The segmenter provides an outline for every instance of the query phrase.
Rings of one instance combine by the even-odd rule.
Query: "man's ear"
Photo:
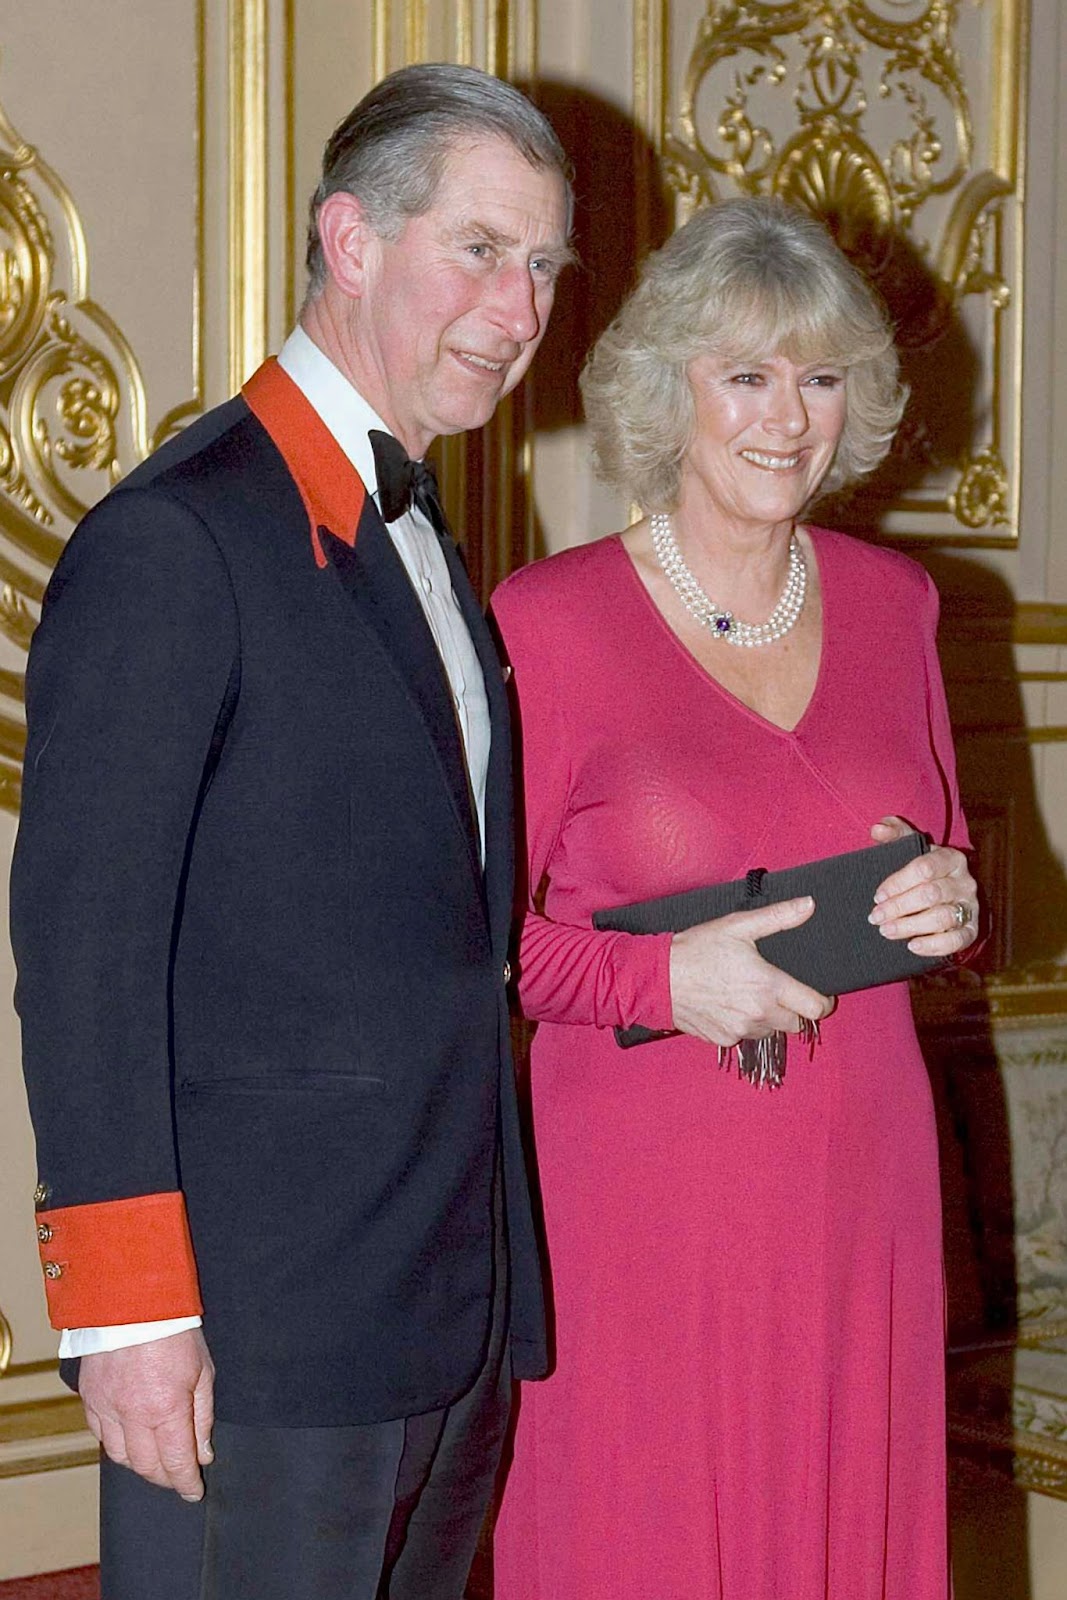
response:
[[[365,290],[367,278],[368,252],[372,250],[377,236],[367,223],[363,207],[357,196],[338,190],[326,198],[318,209],[317,223],[324,260],[330,277],[343,294],[352,298],[360,298]]]

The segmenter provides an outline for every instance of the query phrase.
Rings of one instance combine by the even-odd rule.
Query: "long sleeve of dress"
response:
[[[519,993],[525,1014],[533,1020],[592,1024],[601,1028],[638,1023],[660,1030],[672,1027],[669,966],[671,935],[643,936],[594,931],[589,924],[570,925],[544,913],[544,896],[550,890],[554,864],[564,850],[565,823],[572,798],[573,765],[580,752],[575,749],[567,718],[568,697],[581,693],[581,682],[567,681],[568,648],[565,629],[546,608],[526,568],[497,589],[492,608],[513,672],[521,747],[526,897],[519,948]]]

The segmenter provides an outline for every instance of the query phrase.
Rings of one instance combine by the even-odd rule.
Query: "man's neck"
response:
[[[367,363],[360,361],[360,345],[353,333],[349,303],[337,304],[327,289],[307,301],[299,316],[299,324],[308,337],[377,413],[413,458],[423,457],[434,439],[417,434],[391,411],[388,394]]]

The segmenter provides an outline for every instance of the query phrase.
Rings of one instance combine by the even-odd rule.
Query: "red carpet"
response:
[[[0,1600],[100,1600],[99,1569],[93,1566],[0,1583]],[[468,1600],[488,1600],[490,1580],[483,1564],[477,1561],[468,1592]]]
[[[99,1567],[91,1566],[0,1583],[0,1600],[100,1600]],[[489,1600],[491,1580],[486,1569],[487,1563],[477,1560],[468,1591],[468,1600]]]
[[[99,1600],[100,1594],[98,1567],[91,1566],[0,1583],[0,1600]]]
[[[0,1600],[100,1600],[99,1569],[93,1566],[0,1583]],[[484,1563],[476,1562],[468,1593],[468,1600],[488,1600],[491,1582]]]

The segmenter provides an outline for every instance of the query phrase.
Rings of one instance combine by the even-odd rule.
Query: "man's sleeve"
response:
[[[60,1360],[72,1359],[155,1341],[203,1325],[200,1315],[157,1321],[63,1330],[58,1351]]]
[[[12,874],[11,921],[24,1065],[38,1154],[37,1230],[51,1319],[56,1327],[75,1328],[196,1316],[201,1309],[193,1251],[178,1177],[172,1103],[168,992],[183,880],[203,789],[206,759],[237,656],[237,610],[225,562],[203,522],[180,504],[159,492],[130,490],[110,496],[77,530],[56,571],[31,650],[27,679],[27,734],[22,814]]]

